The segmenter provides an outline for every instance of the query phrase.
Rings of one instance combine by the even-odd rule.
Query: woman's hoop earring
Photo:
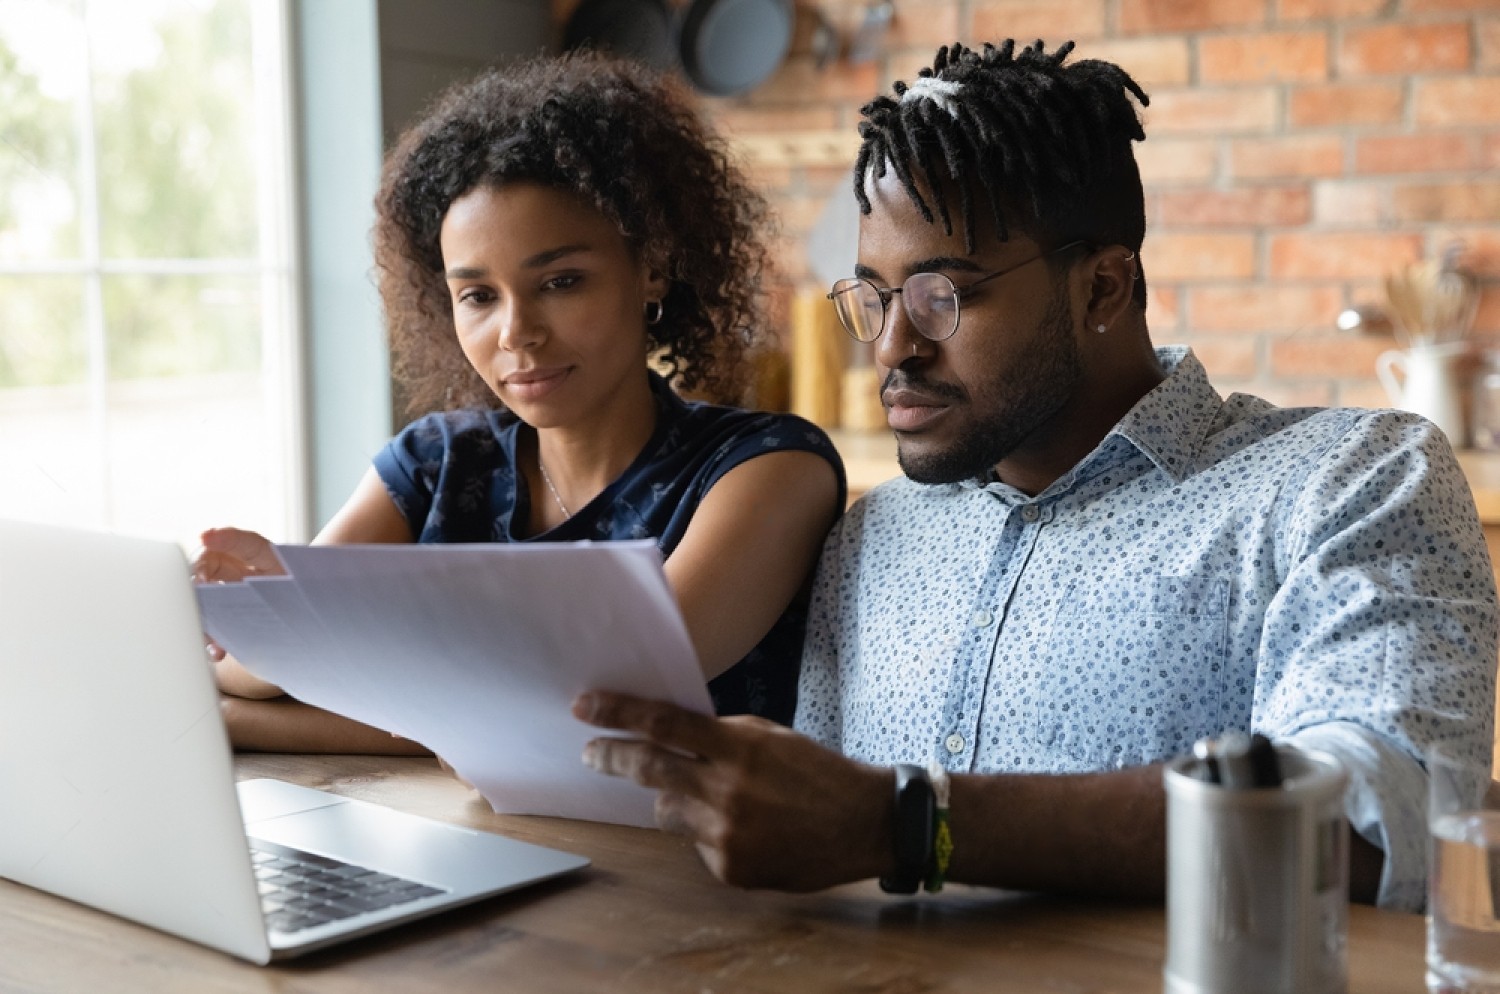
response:
[[[664,314],[664,310],[663,303],[659,300],[647,300],[644,306],[644,316],[647,325],[654,326],[660,323]]]

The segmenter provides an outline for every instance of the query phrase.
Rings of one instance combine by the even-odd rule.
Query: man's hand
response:
[[[655,813],[661,829],[692,838],[710,871],[727,883],[741,887],[807,891],[881,875],[891,867],[893,782],[889,771],[854,762],[778,724],[752,717],[713,718],[664,703],[604,692],[589,692],[574,701],[574,716],[599,727],[630,733],[638,738],[597,738],[587,745],[583,760],[594,769],[660,790]]]

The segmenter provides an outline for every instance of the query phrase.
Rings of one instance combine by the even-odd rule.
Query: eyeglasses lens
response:
[[[941,340],[950,336],[957,327],[958,315],[958,303],[954,284],[941,273],[920,273],[910,277],[904,285],[902,297],[909,316],[915,328],[924,336],[933,340]]]
[[[872,284],[860,279],[844,279],[834,284],[832,296],[838,314],[846,330],[857,340],[863,342],[874,342],[883,330],[885,308],[879,292]]]
[[[908,317],[917,331],[928,339],[941,340],[950,337],[957,328],[959,305],[955,287],[947,277],[939,273],[918,273],[909,278],[898,293]],[[868,343],[876,341],[884,329],[886,318],[886,304],[881,291],[868,281],[861,279],[844,279],[834,284],[831,295],[841,322],[855,340]]]

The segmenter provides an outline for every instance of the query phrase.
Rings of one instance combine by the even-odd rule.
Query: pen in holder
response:
[[[1342,994],[1347,990],[1348,832],[1342,801],[1348,775],[1331,756],[1234,733],[1196,744],[1194,754],[1170,762],[1164,772],[1168,811],[1167,953],[1164,974],[1165,994]]]

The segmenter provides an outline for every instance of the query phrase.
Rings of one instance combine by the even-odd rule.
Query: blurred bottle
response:
[[[1472,382],[1472,433],[1473,443],[1476,448],[1491,451],[1500,451],[1500,352],[1486,351]]]
[[[791,410],[825,429],[835,428],[839,426],[842,383],[849,340],[840,323],[833,305],[821,290],[805,289],[794,297],[791,308]]]

